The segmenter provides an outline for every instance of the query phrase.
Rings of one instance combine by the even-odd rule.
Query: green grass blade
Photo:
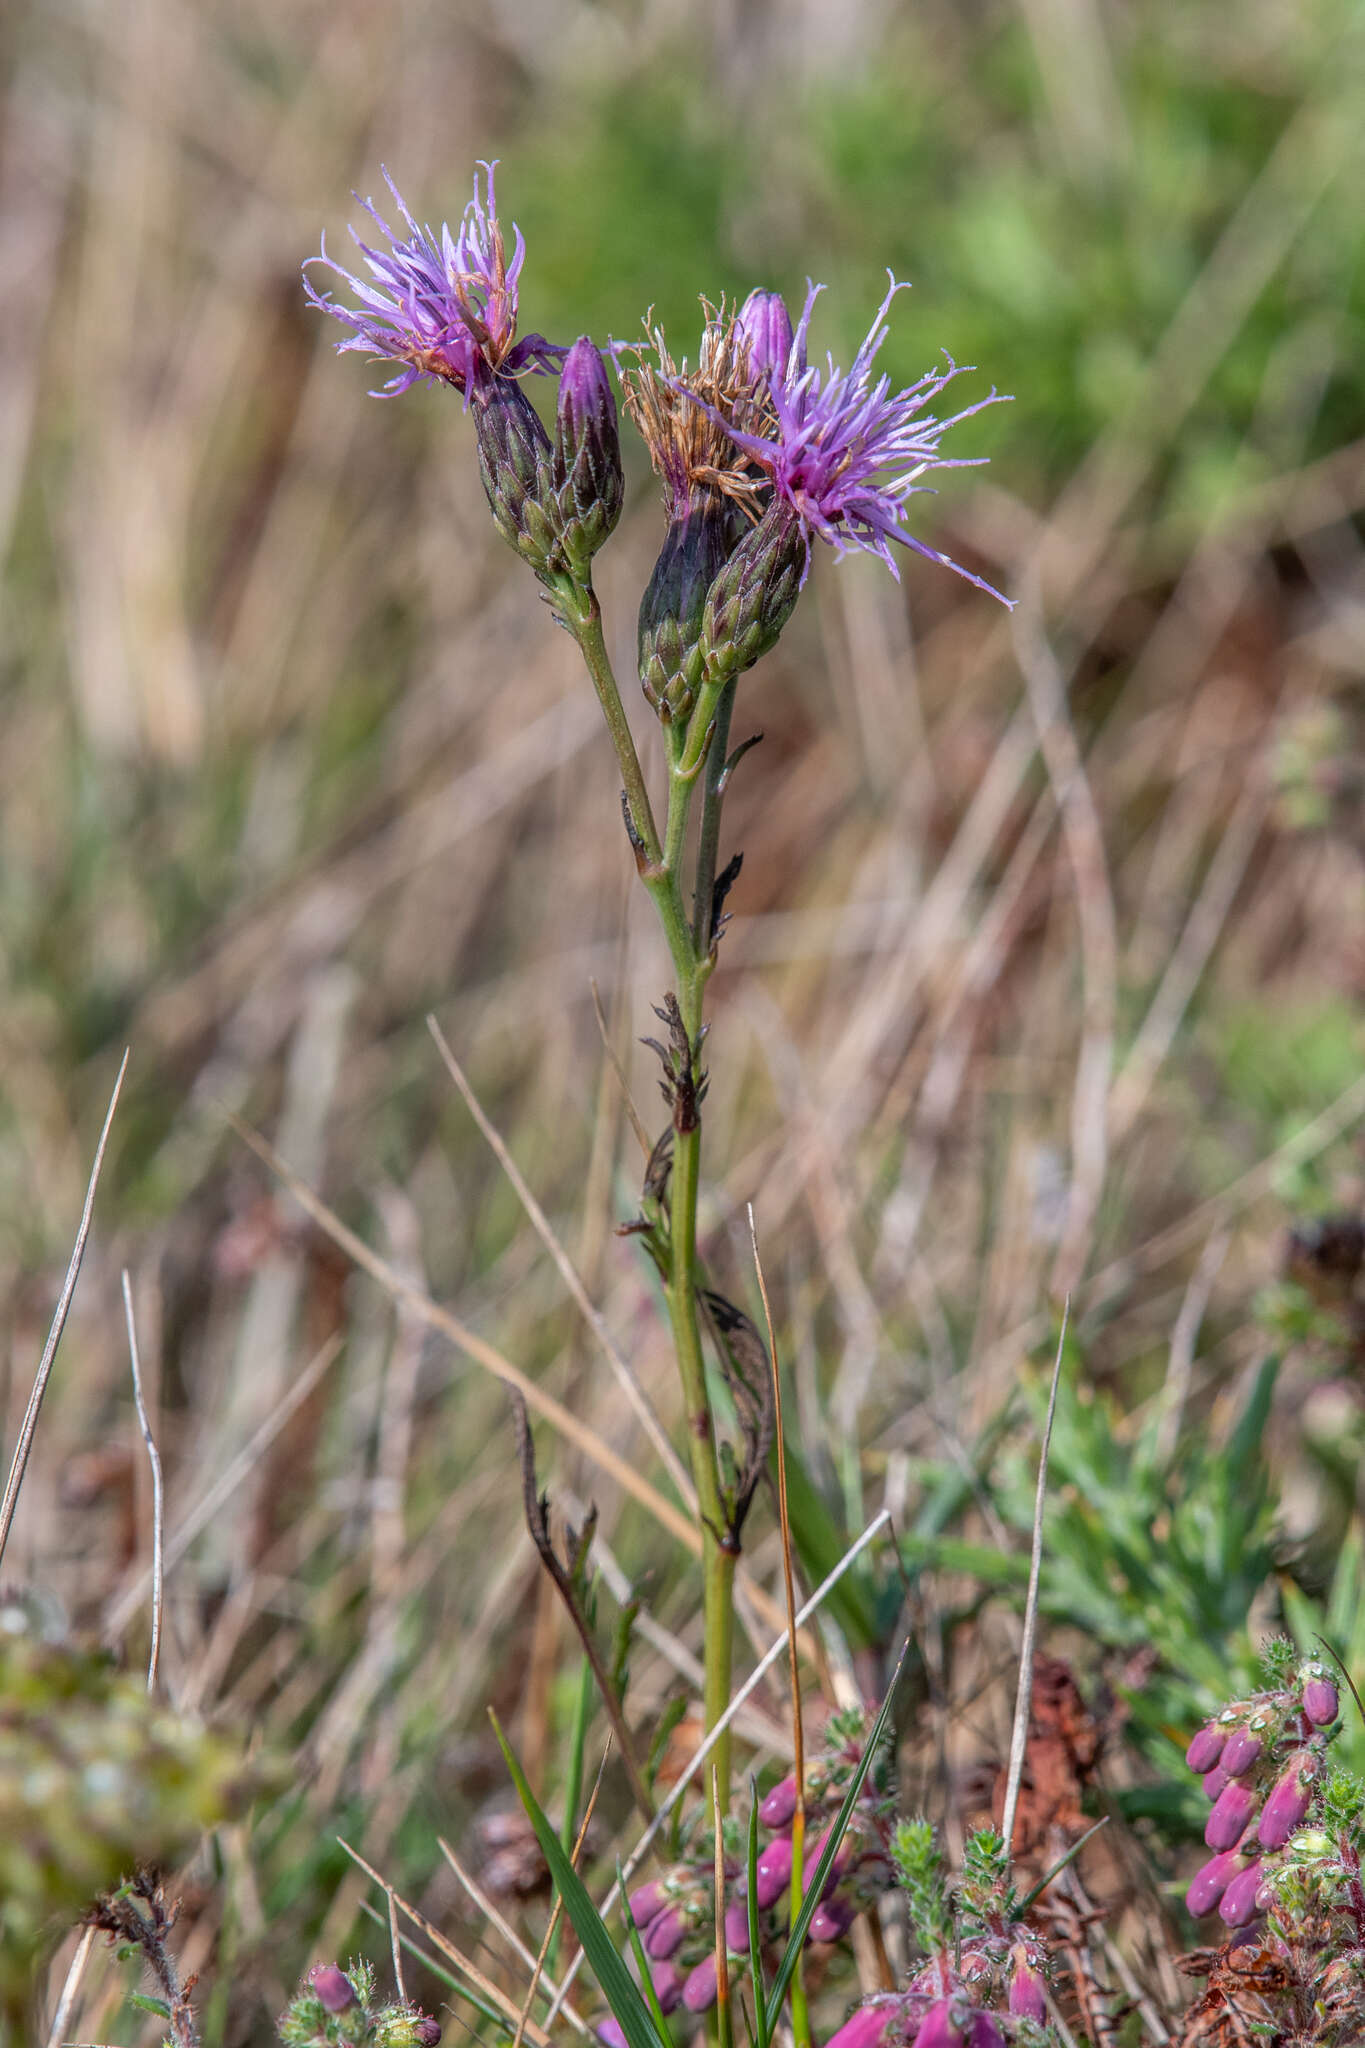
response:
[[[515,1785],[586,1958],[613,2013],[631,2048],[667,2048],[666,2037],[662,2039],[642,1993],[631,1977],[611,1935],[534,1794],[494,1715],[489,1714],[494,1731]]]
[[[750,1778],[751,1799],[747,1843],[746,1898],[749,1940],[749,1970],[754,2009],[754,2034],[755,2048],[768,2048],[769,2026],[763,1984],[760,1927],[757,1897],[758,1827],[758,1796],[756,1779]]]

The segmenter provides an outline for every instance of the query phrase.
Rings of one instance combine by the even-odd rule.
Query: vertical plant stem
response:
[[[708,961],[711,947],[711,907],[716,872],[730,726],[738,677],[732,677],[723,690],[716,708],[714,734],[706,763],[693,903],[693,935],[698,960]]]
[[[591,587],[576,591],[571,625],[596,691],[619,762],[629,815],[637,841],[649,865],[656,866],[661,862],[661,848],[651,806],[634,740],[605,644],[600,606]]]

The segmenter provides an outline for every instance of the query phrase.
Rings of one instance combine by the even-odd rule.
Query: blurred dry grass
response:
[[[686,50],[761,167],[717,206],[718,276],[642,278],[623,231],[620,294],[673,301],[839,242],[839,191],[804,215],[787,172],[801,146],[785,111],[811,80],[869,76],[907,30],[883,9],[528,7],[225,6],[17,7],[3,30],[0,717],[0,1295],[8,1301],[6,1442],[13,1440],[118,1053],[134,1054],[93,1243],[29,1478],[8,1566],[138,1655],[147,1506],[118,1302],[119,1267],[130,1266],[176,1529],[270,1420],[311,1358],[316,1382],[171,1574],[163,1671],[176,1698],[231,1708],[299,1755],[299,1794],[264,1826],[256,1887],[245,1861],[191,1913],[186,1959],[220,1981],[212,2040],[258,2040],[295,1967],[352,1939],[361,1886],[331,1839],[341,1822],[447,1917],[455,1904],[430,1848],[501,1782],[482,1728],[487,1698],[521,1714],[524,1751],[552,1779],[560,1624],[535,1584],[499,1387],[363,1283],[277,1196],[225,1124],[225,1108],[254,1122],[363,1234],[634,1461],[641,1435],[434,1056],[422,1019],[433,1007],[653,1400],[670,1417],[669,1364],[647,1277],[610,1230],[630,1210],[640,1162],[593,1018],[594,979],[646,1118],[654,1082],[635,1042],[661,985],[660,951],[628,883],[608,754],[576,662],[491,534],[458,407],[441,393],[378,406],[301,302],[297,264],[387,159],[423,216],[459,210],[475,157],[502,153],[504,210],[530,224],[545,205],[518,164],[580,149],[575,99],[658,77]],[[937,535],[1024,594],[1017,621],[918,564],[899,588],[869,563],[822,564],[797,625],[743,691],[740,728],[765,731],[734,792],[728,836],[748,857],[715,988],[706,1231],[721,1284],[747,1289],[742,1212],[754,1197],[813,1457],[869,1444],[872,1493],[996,1412],[1060,1289],[1076,1286],[1093,1371],[1150,1394],[1182,1330],[1202,1407],[1245,1357],[1240,1303],[1273,1269],[1283,1212],[1258,1161],[1333,1101],[1314,1198],[1360,1202],[1355,1149],[1362,989],[1360,438],[1312,447],[1313,321],[1283,336],[1276,452],[1197,529],[1148,490],[1321,197],[1360,171],[1347,71],[1336,95],[1304,92],[1254,181],[1233,195],[1171,322],[1077,469],[996,468],[945,493]],[[1025,0],[971,21],[930,9],[915,31],[952,94],[1008,30],[1037,64],[1036,117],[1064,186],[1120,147],[1126,20],[1084,0]],[[604,1534],[684,1647],[696,1648],[695,1587],[671,1544],[575,1453],[542,1446],[551,1489],[598,1499]],[[524,314],[536,327],[576,318],[587,245],[601,273],[630,197],[585,190],[573,200],[582,246],[531,247]],[[659,520],[639,474],[632,512],[601,566],[622,673]],[[1299,31],[1270,6],[1247,10],[1250,85]],[[115,2038],[116,1976],[97,1962],[77,2038]],[[665,1652],[645,1651],[634,1676],[642,1710],[671,1683]],[[1029,406],[1029,361],[985,366]],[[915,315],[951,344],[953,305]]]

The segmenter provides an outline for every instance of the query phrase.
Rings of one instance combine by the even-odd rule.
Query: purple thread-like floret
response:
[[[385,167],[382,174],[409,234],[401,239],[369,199],[360,202],[389,244],[387,249],[369,246],[350,230],[370,278],[351,272],[328,255],[324,236],[320,256],[308,260],[334,270],[361,303],[350,307],[315,289],[305,264],[304,288],[311,304],[352,329],[337,352],[359,351],[400,366],[377,396],[396,396],[423,378],[452,383],[463,392],[477,379],[500,369],[509,375],[528,367],[545,373],[556,369],[565,352],[536,334],[516,342],[518,283],[525,255],[524,239],[514,225],[514,251],[509,264],[496,214],[493,163],[484,164],[483,196],[476,171],[473,197],[455,235],[444,222],[439,235],[415,220]]]
[[[722,420],[735,445],[771,480],[776,494],[794,510],[808,544],[812,535],[832,546],[838,556],[857,548],[877,555],[899,577],[890,544],[893,540],[950,569],[1005,604],[1012,604],[990,585],[910,533],[906,521],[906,499],[931,487],[918,481],[929,469],[976,466],[988,458],[952,458],[939,455],[939,440],[950,427],[1004,397],[995,391],[944,420],[923,410],[961,372],[949,357],[946,369],[930,371],[902,391],[893,394],[887,376],[874,377],[873,361],[887,334],[886,314],[894,296],[905,287],[891,278],[889,290],[848,372],[836,369],[831,356],[824,371],[808,365],[806,355],[810,318],[821,287],[811,283],[784,370],[771,372],[769,388],[776,423],[772,434],[751,433]]]

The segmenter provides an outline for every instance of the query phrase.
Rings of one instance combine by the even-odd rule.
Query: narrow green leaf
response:
[[[770,2031],[763,1985],[759,1909],[757,1899],[758,1825],[759,1801],[756,1778],[750,1777],[751,1800],[747,1844],[746,1896],[749,1940],[749,1969],[754,2008],[755,2048],[768,2048]]]
[[[661,2038],[642,1993],[632,1979],[610,1933],[533,1792],[494,1715],[489,1716],[505,1760],[565,1908],[600,1987],[631,2048],[669,2048],[665,2038]]]
[[[820,1902],[823,1887],[887,1724],[896,1691],[910,1648],[908,1638],[901,1650],[881,1707],[865,1745],[864,1751],[805,1893],[800,1911],[792,1928],[788,1943],[767,1996],[768,2010],[779,2012],[793,1976],[809,1924]]]

